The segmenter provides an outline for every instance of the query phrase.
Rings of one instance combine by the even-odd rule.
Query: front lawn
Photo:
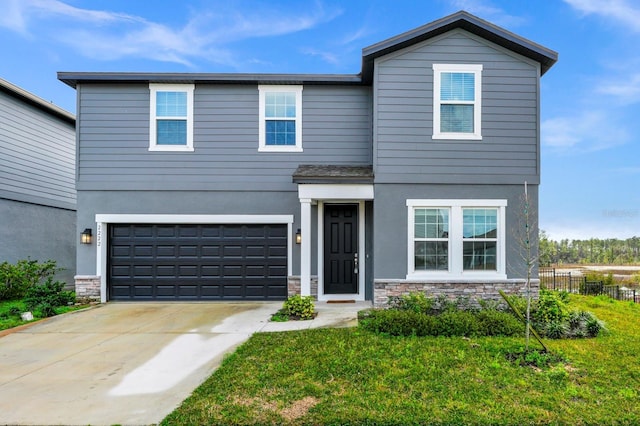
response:
[[[32,312],[34,319],[31,321],[22,320],[21,313],[28,311],[25,302],[22,300],[15,300],[13,301],[0,301],[0,331],[12,328],[31,322],[40,320],[46,317],[48,317],[37,310]],[[55,313],[60,314],[84,308],[88,305],[73,305],[71,306],[61,306],[55,308]]]
[[[222,366],[177,409],[163,421],[163,425],[224,424],[544,424],[640,424],[640,305],[584,296],[571,296],[571,306],[590,311],[606,322],[611,334],[593,339],[546,340],[550,350],[566,359],[546,367],[518,366],[505,355],[522,349],[524,339],[499,337],[470,338],[454,337],[385,337],[356,328],[344,329],[320,329],[292,332],[256,334],[224,361]]]

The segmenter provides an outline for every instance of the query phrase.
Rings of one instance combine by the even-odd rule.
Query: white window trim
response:
[[[193,124],[194,84],[163,84],[149,83],[150,97],[150,138],[149,151],[177,151],[190,152],[194,151],[193,136]],[[187,125],[187,135],[186,145],[157,145],[157,139],[156,122],[158,118],[156,115],[156,102],[157,92],[162,92],[164,91],[187,92],[187,115],[186,119]],[[184,117],[176,117],[181,119]]]
[[[482,113],[482,64],[433,64],[433,69],[434,73],[433,80],[434,82],[433,95],[434,102],[433,107],[433,132],[432,139],[436,140],[439,139],[478,140],[482,140],[482,125],[481,121]],[[474,133],[450,132],[441,132],[440,109],[442,103],[440,99],[441,79],[441,72],[458,72],[473,73],[475,76],[474,90],[475,102],[460,102],[474,105]]]
[[[303,85],[258,85],[259,95],[259,144],[258,151],[263,152],[302,152],[302,97]],[[296,115],[295,119],[296,135],[296,141],[295,145],[282,146],[266,145],[266,138],[265,95],[270,92],[282,92],[295,93],[296,97]]]
[[[432,279],[459,280],[464,281],[482,279],[506,279],[506,214],[507,200],[494,199],[480,200],[452,199],[408,199],[406,202],[408,214],[407,241],[408,246],[407,271],[406,279]],[[449,271],[416,271],[414,261],[414,212],[416,208],[437,208],[448,209],[450,213],[449,222]],[[497,271],[463,270],[463,208],[497,208],[498,212],[497,247]]]

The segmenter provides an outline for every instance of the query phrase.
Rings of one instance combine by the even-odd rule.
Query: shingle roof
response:
[[[370,85],[372,81],[374,59],[388,54],[455,29],[460,28],[540,63],[542,75],[558,60],[558,54],[554,51],[535,43],[464,11],[460,11],[453,14],[412,30],[364,48],[362,52],[362,66],[360,74],[239,74],[217,73],[147,73],[125,72],[58,72],[58,79],[70,86],[75,88],[79,82],[121,82],[126,83],[141,82],[194,83],[198,82],[207,83],[302,84],[321,84]]]
[[[316,164],[314,165],[300,165],[292,175],[294,183],[373,183],[374,173],[372,165],[326,165]]]

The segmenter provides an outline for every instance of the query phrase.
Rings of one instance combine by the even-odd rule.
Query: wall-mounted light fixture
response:
[[[91,244],[92,240],[92,232],[91,228],[86,228],[81,234],[81,243],[84,244]]]
[[[295,235],[295,240],[296,244],[301,244],[301,231],[302,230],[298,229]]]

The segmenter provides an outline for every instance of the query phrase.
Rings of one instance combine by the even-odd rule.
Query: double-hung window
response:
[[[302,152],[302,86],[283,86],[259,85],[259,151],[292,152]]]
[[[193,151],[193,104],[194,84],[150,84],[150,140],[149,151]]]
[[[482,64],[433,64],[434,80],[433,135],[433,139],[473,139],[478,140],[482,139],[481,128],[481,104]]]
[[[506,278],[505,265],[505,212],[507,200],[407,200],[408,212],[408,279],[429,277],[434,278],[458,279],[483,277],[493,279]]]
[[[415,269],[419,271],[438,270],[448,270],[449,234],[449,208],[423,208],[417,207],[414,211],[414,247]]]

